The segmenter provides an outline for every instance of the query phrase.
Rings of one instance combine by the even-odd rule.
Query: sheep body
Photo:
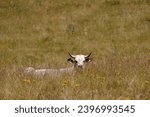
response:
[[[25,69],[25,74],[37,76],[41,77],[49,75],[47,76],[59,76],[59,75],[67,73],[72,74],[74,71],[74,67],[63,68],[59,69],[34,69],[33,67],[29,67]]]

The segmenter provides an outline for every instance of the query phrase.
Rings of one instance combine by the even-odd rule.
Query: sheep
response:
[[[73,66],[71,67],[62,68],[58,69],[34,69],[33,67],[29,67],[25,69],[25,74],[26,74],[42,77],[47,75],[52,76],[58,76],[62,74],[68,73],[71,74],[75,72],[80,69],[80,70],[84,68],[85,68],[85,63],[91,61],[91,57],[90,59],[91,53],[88,55],[72,55],[69,53],[68,53],[70,57],[71,58],[69,58],[66,60],[70,62],[73,63]]]

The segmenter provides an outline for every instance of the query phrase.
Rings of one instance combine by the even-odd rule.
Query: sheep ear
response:
[[[84,60],[87,62],[93,61],[92,60],[92,58],[89,58],[89,57]]]
[[[67,61],[72,62],[73,64],[73,62],[72,58],[68,58],[70,59],[67,59]]]

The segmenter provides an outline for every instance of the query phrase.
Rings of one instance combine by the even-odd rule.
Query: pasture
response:
[[[135,99],[150,99],[150,0],[1,0],[0,3],[0,99],[46,99],[105,99],[128,99],[126,100]],[[65,74],[59,77],[52,77],[46,76],[42,78],[37,78],[33,76],[26,75],[22,72],[25,68],[31,66],[35,68],[60,68],[73,66],[67,60],[69,56],[68,51],[72,54],[88,54],[92,51],[92,61],[86,67],[83,72],[78,73],[74,75]]]

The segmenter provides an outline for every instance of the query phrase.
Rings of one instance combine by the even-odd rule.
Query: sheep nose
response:
[[[79,68],[83,68],[83,66],[82,65],[78,65]]]

